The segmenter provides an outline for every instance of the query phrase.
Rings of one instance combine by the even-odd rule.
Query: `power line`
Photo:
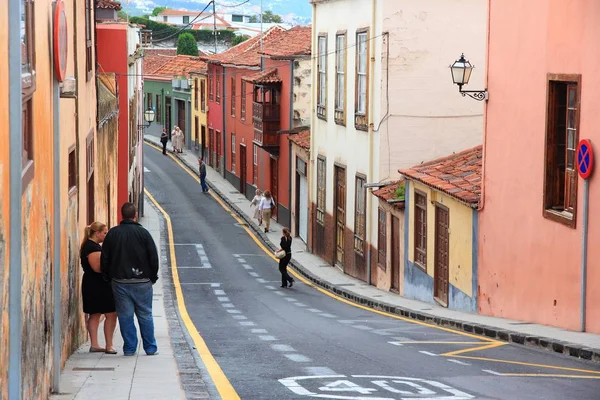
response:
[[[235,8],[243,5],[250,2],[250,0],[246,0],[241,3],[233,5],[221,5],[221,7],[226,8]]]
[[[153,38],[153,42],[159,42],[167,40],[177,35],[193,24],[206,10],[210,5],[214,3],[214,1],[210,1],[200,13],[190,22],[186,25],[185,25],[176,32],[171,35],[167,36],[167,37],[155,40]],[[205,19],[210,17],[210,16],[203,18]],[[203,19],[199,21],[197,22],[199,22],[203,20]]]

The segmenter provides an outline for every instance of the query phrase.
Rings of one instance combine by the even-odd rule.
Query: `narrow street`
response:
[[[250,400],[320,398],[345,399],[409,399],[590,400],[597,399],[600,386],[600,366],[541,351],[513,345],[419,322],[350,304],[298,280],[292,289],[281,289],[277,264],[233,216],[210,194],[204,194],[196,180],[171,158],[145,145],[145,186],[171,219],[174,239],[175,260],[186,307],[194,325],[240,398]]]

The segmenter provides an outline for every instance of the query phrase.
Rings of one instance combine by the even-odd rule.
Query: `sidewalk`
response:
[[[293,257],[291,264],[296,271],[312,282],[340,296],[357,303],[406,317],[476,334],[503,341],[540,348],[575,357],[600,362],[600,335],[570,331],[548,326],[451,310],[432,304],[404,298],[396,294],[381,290],[343,273],[336,268],[323,268],[328,264],[321,258],[307,251],[306,245],[300,240],[294,240],[292,245]],[[282,226],[274,221],[271,222],[271,231],[265,234],[257,225],[253,217],[254,209],[250,208],[250,202],[216,171],[207,165],[207,182],[212,190],[247,222],[249,227],[269,247],[274,250],[279,247]],[[197,156],[187,149],[185,153],[175,155],[189,168],[198,174]],[[145,134],[145,141],[160,146],[159,137]]]
[[[206,387],[183,335],[173,303],[168,270],[161,267],[166,264],[166,254],[161,242],[161,221],[156,211],[147,200],[145,206],[145,217],[140,219],[140,223],[148,229],[153,237],[161,255],[161,264],[159,279],[154,286],[153,314],[156,338],[160,354],[153,356],[145,355],[139,337],[139,347],[135,356],[125,357],[122,352],[123,341],[119,330],[115,331],[115,347],[118,355],[107,355],[103,353],[89,353],[89,341],[80,347],[67,361],[61,375],[60,386],[60,393],[50,396],[51,400],[63,400],[80,399],[84,400],[107,399],[117,400],[180,399],[195,399],[210,398],[209,391]],[[103,324],[99,326],[100,343],[104,345]],[[184,346],[178,343],[185,342]],[[172,351],[175,345],[176,352]]]

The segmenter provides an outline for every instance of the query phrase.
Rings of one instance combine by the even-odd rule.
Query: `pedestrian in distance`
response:
[[[150,233],[141,225],[137,222],[138,214],[134,204],[128,202],[123,204],[121,211],[123,219],[119,225],[111,229],[105,237],[102,249],[101,269],[105,279],[111,282],[121,334],[124,342],[123,351],[125,356],[133,356],[136,352],[138,345],[137,331],[134,322],[134,314],[139,324],[143,347],[147,355],[159,354],[154,332],[154,326],[152,313],[153,291],[153,285],[158,279],[159,260],[156,245]]]
[[[259,226],[262,226],[262,213],[258,206],[259,206],[260,202],[263,198],[261,190],[257,188],[256,191],[255,195],[253,199],[250,204],[251,207],[255,206],[256,208],[253,217],[254,218],[258,220]]]
[[[91,343],[89,352],[102,352],[108,354],[117,354],[113,346],[113,340],[117,317],[112,289],[109,283],[104,280],[101,271],[101,255],[102,249],[101,245],[107,233],[107,226],[100,222],[95,222],[85,228],[84,235],[80,250],[81,265],[84,272],[82,280],[82,289],[83,311],[87,314],[86,325]],[[98,340],[98,331],[101,315],[105,315],[104,331],[105,341],[105,347],[100,346]]]
[[[200,181],[203,193],[208,193],[209,189],[206,183],[206,173],[207,175],[206,169],[206,165],[201,156],[198,160],[199,164],[199,173]]]
[[[294,280],[287,272],[287,268],[291,259],[292,252],[291,248],[292,240],[291,234],[288,228],[285,226],[282,230],[282,235],[280,243],[280,248],[276,251],[285,251],[285,256],[279,260],[279,270],[281,274],[281,287],[284,288],[288,287],[290,288],[293,286]]]
[[[168,134],[165,127],[164,129],[163,127],[160,140],[162,144],[162,153],[163,155],[167,155],[167,144],[169,137],[168,139]]]
[[[269,190],[265,191],[261,200],[259,204],[259,208],[262,214],[263,219],[265,223],[265,228],[264,232],[268,234],[270,227],[270,221],[272,214],[272,210],[275,205],[271,194]]]

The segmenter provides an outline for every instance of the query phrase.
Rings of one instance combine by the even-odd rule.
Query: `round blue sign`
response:
[[[594,164],[593,149],[590,141],[586,139],[582,139],[579,144],[577,151],[577,164],[579,175],[584,179],[588,179],[592,172]]]

